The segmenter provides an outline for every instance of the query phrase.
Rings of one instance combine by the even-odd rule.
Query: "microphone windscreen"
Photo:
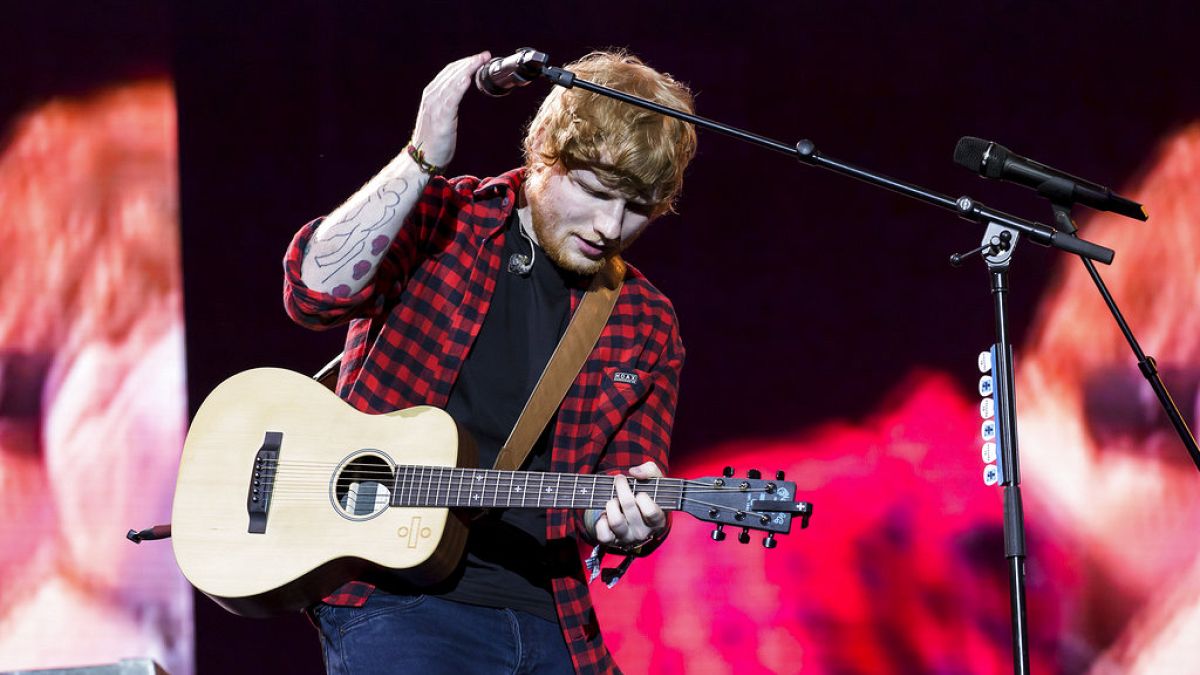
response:
[[[956,146],[954,153],[954,162],[973,171],[980,172],[983,166],[984,155],[990,142],[974,137],[961,137]]]

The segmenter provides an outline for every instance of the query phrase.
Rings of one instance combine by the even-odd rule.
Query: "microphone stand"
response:
[[[1094,264],[1087,257],[1081,260],[1137,360],[1138,368],[1150,385],[1169,420],[1190,456],[1198,471],[1200,471],[1200,449],[1195,438],[1162,380],[1154,357],[1145,354],[1111,295]],[[1070,214],[1073,202],[1051,199],[1054,221],[1061,232],[1074,235],[1078,229]]]
[[[1113,251],[1042,224],[994,210],[966,196],[957,199],[822,155],[811,140],[801,140],[793,146],[580,79],[569,71],[548,65],[546,56],[540,52],[528,65],[556,85],[566,88],[576,87],[646,109],[771,150],[792,156],[804,163],[838,173],[956,213],[959,217],[986,226],[983,245],[971,253],[980,253],[988,266],[996,319],[996,395],[1004,493],[1004,526],[1005,554],[1009,570],[1014,673],[1026,675],[1029,671],[1028,637],[1024,579],[1026,555],[1023,510],[1020,489],[1012,354],[1007,323],[1008,268],[1016,243],[1023,234],[1032,242],[1080,255],[1087,262],[1095,260],[1109,265],[1114,257]],[[951,262],[960,262],[966,255],[954,255]]]

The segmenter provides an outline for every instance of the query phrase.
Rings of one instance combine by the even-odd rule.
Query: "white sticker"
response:
[[[996,485],[999,481],[999,472],[997,466],[991,463],[990,465],[986,466],[983,473],[983,479],[985,484],[989,486]]]
[[[992,367],[992,357],[990,351],[984,351],[979,354],[977,363],[980,373],[987,373],[991,371]]]
[[[993,398],[987,397],[989,398],[983,398],[980,403],[980,414],[982,419],[991,419],[994,415],[994,408],[995,404]]]
[[[997,456],[996,453],[996,445],[992,442],[985,442],[982,446],[982,458],[983,462],[989,464],[995,462]]]
[[[978,388],[980,396],[989,397],[993,394],[993,378],[989,375],[984,375],[980,378]]]
[[[981,436],[984,441],[990,441],[994,439],[996,434],[996,425],[994,420],[985,420],[981,427]]]

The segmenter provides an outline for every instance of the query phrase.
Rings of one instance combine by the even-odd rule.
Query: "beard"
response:
[[[552,215],[544,213],[535,201],[530,199],[530,211],[533,231],[537,242],[552,262],[560,269],[583,276],[590,276],[600,271],[607,262],[608,258],[616,254],[616,250],[608,253],[604,257],[595,260],[585,257],[571,247],[570,239],[573,235],[566,231],[552,227]]]
[[[620,252],[620,245],[612,249],[596,260],[584,255],[572,241],[575,236],[571,229],[561,225],[562,219],[552,199],[547,199],[543,193],[547,189],[542,175],[527,182],[523,188],[523,194],[529,210],[534,239],[550,259],[559,269],[582,276],[590,276],[600,271],[610,258]]]

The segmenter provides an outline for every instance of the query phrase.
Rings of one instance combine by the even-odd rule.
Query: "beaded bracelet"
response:
[[[425,158],[424,152],[418,147],[410,142],[407,146],[406,150],[421,171],[431,176],[439,175],[443,173],[443,168],[430,163]]]

